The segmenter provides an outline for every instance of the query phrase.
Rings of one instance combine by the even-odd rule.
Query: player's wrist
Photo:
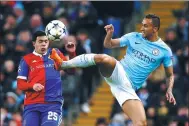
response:
[[[113,32],[111,33],[107,33],[107,38],[111,40],[113,36]]]
[[[168,87],[167,92],[172,92],[172,87]]]
[[[35,83],[33,82],[34,83],[29,83],[29,89],[34,89],[34,87]]]

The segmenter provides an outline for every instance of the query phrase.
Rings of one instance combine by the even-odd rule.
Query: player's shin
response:
[[[94,56],[97,54],[84,54],[80,55],[68,61],[63,61],[61,67],[62,68],[64,69],[67,68],[82,67],[86,67],[90,66],[95,65]]]

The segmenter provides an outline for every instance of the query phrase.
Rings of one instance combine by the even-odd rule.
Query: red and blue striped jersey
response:
[[[41,103],[56,102],[63,102],[62,89],[63,91],[62,83],[61,79],[60,72],[54,69],[54,62],[50,57],[51,48],[49,48],[46,54],[42,55],[39,54],[34,51],[34,52],[24,56],[21,60],[19,66],[18,70],[18,74],[17,79],[20,80],[26,80],[27,83],[21,84],[22,83],[18,83],[18,87],[19,85],[25,92],[25,96],[24,105],[31,104]],[[43,84],[44,88],[42,91],[37,92],[33,90],[33,85],[37,83]],[[66,60],[66,58],[57,48],[58,53],[63,60]]]

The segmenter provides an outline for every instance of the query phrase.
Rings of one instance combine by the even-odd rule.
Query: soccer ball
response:
[[[66,27],[61,21],[57,20],[54,20],[49,23],[47,25],[45,29],[45,32],[47,36],[50,41],[59,41],[67,34]]]

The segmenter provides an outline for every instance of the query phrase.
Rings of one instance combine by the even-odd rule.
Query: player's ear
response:
[[[154,33],[158,31],[158,27],[154,27],[153,30]]]

